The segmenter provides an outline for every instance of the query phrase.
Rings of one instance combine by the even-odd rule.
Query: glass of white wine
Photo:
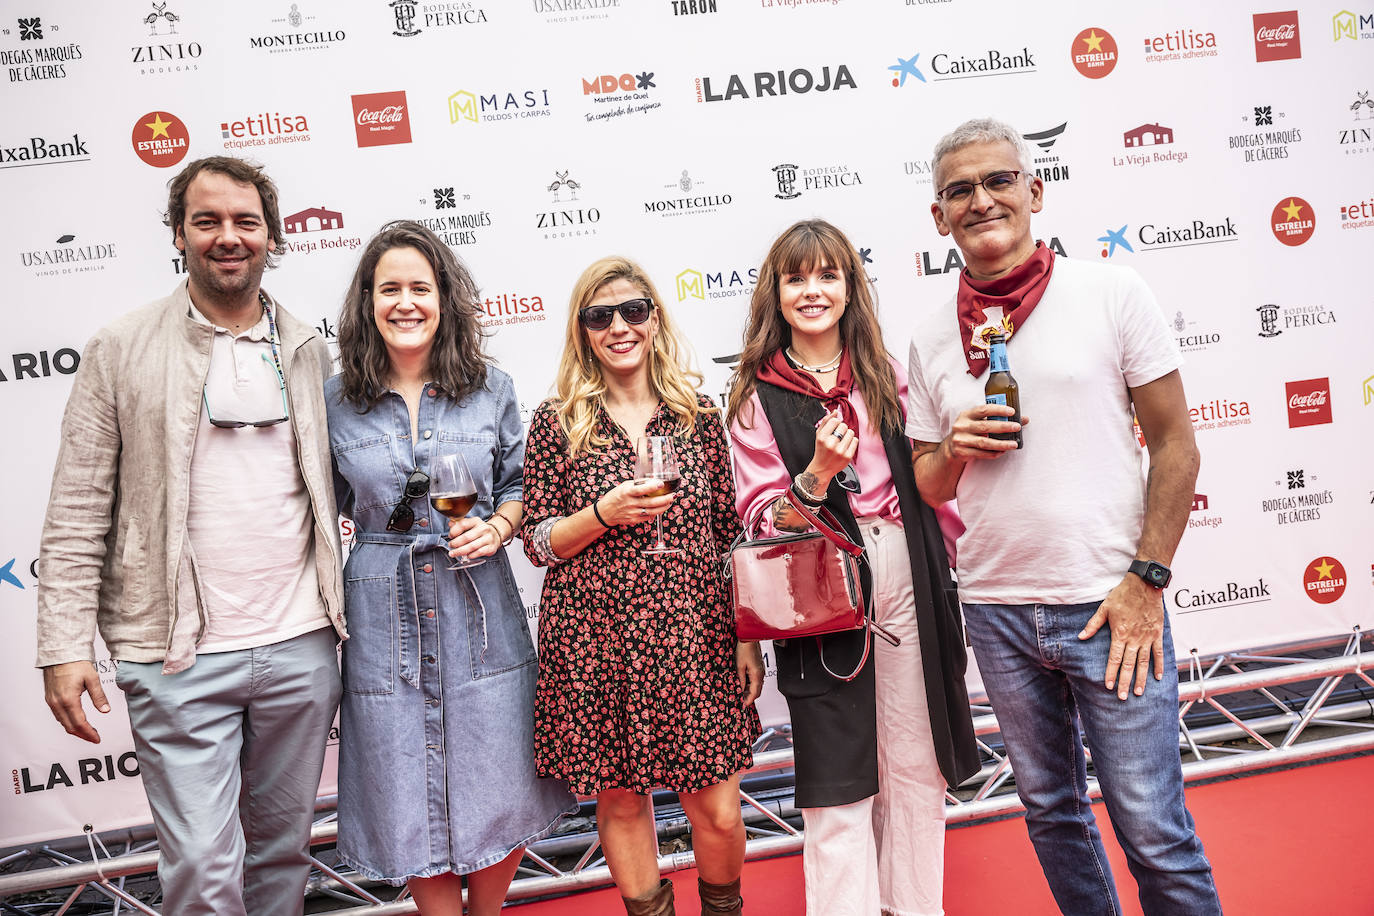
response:
[[[438,511],[451,519],[459,519],[467,516],[477,502],[478,495],[475,482],[461,454],[454,453],[438,456],[432,467],[430,497],[431,504]],[[452,562],[447,568],[454,570],[480,565],[485,562],[485,558],[475,557],[451,557]]]
[[[647,495],[660,496],[675,492],[681,484],[679,464],[671,436],[646,436],[636,442],[635,478],[647,482],[657,482],[659,487]],[[681,549],[669,547],[664,542],[661,525],[661,515],[655,517],[656,538],[654,545],[641,551],[646,556],[681,554]]]

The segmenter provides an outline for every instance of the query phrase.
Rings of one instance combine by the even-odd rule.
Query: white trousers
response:
[[[909,559],[903,526],[890,521],[866,518],[858,520],[872,569],[874,618],[902,641],[897,648],[875,637],[877,733],[880,792],[875,796],[844,806],[802,809],[805,833],[803,857],[807,914],[815,916],[941,916],[945,822],[945,781],[937,763],[929,721]]]

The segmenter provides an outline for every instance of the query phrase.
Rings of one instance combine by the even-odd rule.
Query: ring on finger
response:
[[[843,438],[844,432],[837,429],[832,432],[833,436],[837,438]]]

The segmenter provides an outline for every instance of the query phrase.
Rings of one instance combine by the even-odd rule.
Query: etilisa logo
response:
[[[699,177],[694,177],[684,168],[675,182],[661,186],[667,194],[660,193],[655,199],[643,201],[645,214],[656,214],[661,217],[691,216],[719,212],[733,204],[732,194],[717,191],[713,182],[704,181]]]
[[[153,111],[136,120],[133,126],[131,142],[136,153],[143,162],[154,167],[165,168],[175,166],[185,158],[189,149],[189,133],[184,123],[176,115],[163,111]]]
[[[1288,197],[1276,204],[1271,215],[1271,228],[1276,239],[1285,245],[1293,247],[1303,244],[1311,238],[1315,230],[1315,216],[1310,204],[1300,197]]]
[[[757,280],[757,267],[739,267],[703,271],[693,268],[684,269],[676,275],[675,280],[678,303],[693,300],[704,302],[709,299],[719,300],[751,296]]]
[[[980,78],[1034,73],[1038,69],[1033,54],[1027,46],[1017,49],[990,49],[969,54],[961,53],[938,52],[930,58],[931,82],[937,82],[958,79]]]
[[[1129,166],[1137,166],[1142,167],[1166,163],[1178,164],[1188,160],[1188,153],[1180,149],[1170,149],[1161,151],[1154,148],[1164,146],[1173,146],[1175,139],[1174,128],[1155,123],[1145,123],[1122,133],[1123,148],[1129,151],[1119,157],[1113,156],[1112,164],[1116,167]]]
[[[1032,133],[1023,134],[1023,139],[1035,147],[1032,151],[1033,157],[1034,173],[1045,183],[1067,180],[1069,176],[1069,167],[1061,161],[1062,147],[1056,148],[1067,128],[1067,121],[1056,126]]]
[[[70,140],[64,139],[56,141],[41,137],[31,137],[23,145],[9,146],[0,146],[0,168],[13,168],[67,163],[72,162],[89,161],[91,157],[85,140],[80,137],[79,133],[72,133]]]
[[[1218,397],[1198,404],[1189,408],[1189,415],[1195,430],[1199,431],[1229,428],[1251,423],[1251,411],[1247,400],[1231,400],[1225,397]]]
[[[282,217],[284,232],[287,236],[328,232],[335,233],[344,228],[344,218],[342,213],[323,206],[308,208]],[[361,246],[362,240],[360,236],[326,235],[315,238],[301,239],[289,238],[285,240],[284,251],[308,255],[321,251],[338,250],[354,250]]]
[[[1330,385],[1328,377],[1286,382],[1285,391],[1287,398],[1288,422],[1289,428],[1295,428],[1332,423],[1332,409],[1330,401]]]
[[[411,129],[405,91],[397,91],[351,95],[358,148],[411,142]]]
[[[20,251],[20,260],[23,267],[32,271],[35,278],[53,277],[95,272],[105,270],[106,262],[117,258],[114,242],[91,242],[78,239],[74,234],[63,234],[56,239],[54,245]]]
[[[222,121],[220,127],[224,149],[241,149],[274,145],[311,142],[310,128],[304,114],[284,114],[280,112],[264,112],[229,121]]]
[[[1203,529],[1219,527],[1223,522],[1223,517],[1218,513],[1211,510],[1209,496],[1195,492],[1187,525],[1189,529]]]
[[[583,96],[593,102],[593,109],[583,114],[587,122],[606,121],[636,114],[642,114],[661,108],[662,103],[653,97],[656,89],[655,75],[652,71],[642,70],[637,73],[603,74],[581,79]]]
[[[864,183],[859,172],[846,164],[800,168],[794,164],[781,164],[771,168],[771,172],[777,188],[774,196],[779,199],[794,199],[809,191],[859,187]]]
[[[480,304],[482,324],[486,327],[509,326],[542,322],[547,318],[542,297],[538,295],[525,295],[515,291],[485,296]]]
[[[454,26],[473,25],[488,22],[484,8],[475,6],[473,0],[448,0],[432,3],[421,3],[414,0],[383,0],[390,13],[393,26],[391,35],[408,38],[418,36],[425,29],[441,29]]]
[[[1265,338],[1274,338],[1289,330],[1322,327],[1336,324],[1336,317],[1333,310],[1323,305],[1313,305],[1290,307],[1282,307],[1275,304],[1264,304],[1256,308],[1259,320],[1258,336]]]
[[[1257,62],[1266,62],[1270,61],[1301,58],[1299,23],[1299,16],[1296,10],[1282,12],[1253,14],[1255,53]]]
[[[1368,199],[1340,205],[1341,229],[1360,229],[1374,227],[1374,195]]]
[[[60,80],[68,76],[68,67],[84,57],[79,43],[63,41],[61,25],[50,17],[34,16],[29,18],[17,18],[17,37],[19,42],[18,47],[0,47],[0,60],[11,83],[35,81]],[[11,40],[16,33],[8,28],[0,29],[0,34]]]
[[[416,221],[433,231],[443,242],[451,247],[470,246],[480,241],[478,233],[492,225],[491,212],[473,205],[471,193],[458,193],[456,186],[435,187],[419,198],[419,203],[427,208],[424,215],[416,217]]]
[[[1076,69],[1081,75],[1093,79],[1100,79],[1110,74],[1115,68],[1118,58],[1118,47],[1113,37],[1104,29],[1093,27],[1082,31],[1074,38],[1071,48],[1072,61]]]
[[[551,115],[549,91],[546,87],[541,89],[507,90],[474,93],[463,88],[453,93],[447,100],[449,123],[457,125],[464,123],[489,123],[547,117]]]
[[[1303,577],[1304,591],[1309,598],[1318,604],[1331,604],[1342,596],[1346,587],[1346,572],[1342,564],[1335,557],[1323,556],[1312,561],[1306,566]]]
[[[1322,516],[1322,508],[1335,503],[1332,490],[1307,487],[1308,482],[1318,484],[1318,476],[1300,468],[1287,470],[1284,477],[1274,482],[1274,487],[1279,491],[1279,495],[1261,500],[1261,511],[1274,519],[1276,525],[1281,526],[1300,524],[1320,520]]]
[[[600,210],[595,207],[570,207],[569,204],[579,203],[578,191],[583,189],[582,183],[572,177],[570,171],[555,171],[551,182],[545,188],[552,196],[552,202],[561,206],[536,214],[536,228],[542,231],[544,240],[561,239],[596,235],[601,216]]]
[[[139,67],[140,75],[157,76],[188,73],[199,69],[199,61],[203,53],[203,47],[197,40],[185,40],[178,28],[184,26],[177,8],[169,8],[170,0],[161,3],[151,2],[141,17],[143,24],[148,27],[147,42],[131,48],[131,62]]]
[[[248,43],[251,48],[273,54],[321,50],[346,41],[347,35],[343,29],[331,29],[319,24],[315,15],[301,12],[298,3],[290,3],[289,10],[284,15],[271,18],[270,23],[275,28],[273,32],[251,36]]]
[[[958,247],[950,247],[945,252],[915,251],[915,264],[917,276],[934,276],[960,272],[966,266]],[[1063,246],[1058,237],[1052,237],[1046,241],[1040,240],[1060,257],[1068,257]]]
[[[1256,105],[1252,107],[1252,114],[1242,115],[1241,120],[1253,127],[1254,131],[1230,136],[1228,140],[1229,149],[1242,151],[1244,162],[1248,163],[1289,158],[1289,145],[1302,141],[1300,129],[1276,126],[1276,122],[1286,121],[1288,115],[1282,111],[1275,111],[1273,105]]]
[[[1332,27],[1333,41],[1340,42],[1347,40],[1356,41],[1363,39],[1374,39],[1374,11],[1367,13],[1354,13],[1347,10],[1342,10],[1332,16]]]
[[[1197,322],[1186,318],[1181,310],[1177,310],[1175,316],[1170,322],[1170,326],[1174,333],[1177,344],[1182,352],[1188,353],[1205,351],[1208,347],[1221,341],[1221,334],[1213,330],[1198,327]]]
[[[821,66],[818,70],[801,68],[791,70],[761,71],[745,76],[730,74],[723,79],[706,76],[696,78],[695,83],[697,103],[707,103],[806,94],[812,92],[828,92],[858,88],[854,78],[846,64]]]
[[[1218,56],[1216,34],[1210,31],[1199,31],[1188,28],[1181,28],[1162,34],[1144,38],[1145,61],[1151,64]]]
[[[1348,109],[1353,115],[1354,127],[1340,129],[1338,143],[1346,155],[1353,155],[1374,153],[1374,129],[1369,122],[1374,121],[1374,101],[1368,90],[1358,90],[1354,101],[1348,105]]]

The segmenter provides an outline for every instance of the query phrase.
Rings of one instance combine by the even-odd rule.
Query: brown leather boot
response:
[[[698,885],[702,916],[741,916],[743,901],[740,892],[741,882],[738,878],[727,884],[721,885],[708,883],[699,878]]]
[[[667,879],[661,879],[659,887],[655,890],[643,895],[633,898],[622,897],[627,913],[631,916],[675,916],[673,883]]]

